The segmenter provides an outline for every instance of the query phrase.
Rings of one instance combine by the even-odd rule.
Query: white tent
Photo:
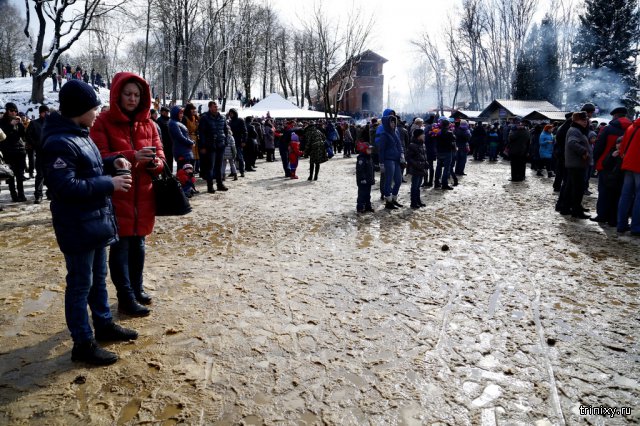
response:
[[[276,93],[273,93],[268,96],[250,108],[239,111],[239,117],[245,117],[249,116],[258,117],[266,117],[268,113],[273,119],[282,118],[317,119],[324,119],[326,115],[322,112],[307,110],[303,110]],[[338,118],[351,118],[347,116],[338,115]]]

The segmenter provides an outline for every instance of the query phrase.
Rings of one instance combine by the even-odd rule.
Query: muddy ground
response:
[[[110,368],[94,368],[70,362],[71,343],[63,316],[65,267],[52,233],[48,205],[10,204],[5,184],[1,196],[5,211],[0,214],[0,424],[121,425],[136,424],[257,425],[407,425],[438,424],[461,425],[637,424],[640,420],[639,322],[640,240],[587,221],[570,220],[555,213],[550,179],[528,175],[526,183],[508,183],[508,164],[470,163],[456,191],[424,190],[425,209],[355,215],[355,160],[337,157],[323,165],[318,182],[306,182],[307,160],[301,161],[300,181],[283,180],[280,164],[259,162],[259,171],[229,185],[228,193],[202,194],[193,199],[194,212],[185,217],[158,219],[155,233],[148,240],[145,283],[154,300],[152,316],[140,319],[118,317],[114,287],[108,282],[114,314],[120,322],[141,332],[137,342],[108,344],[122,359]],[[610,417],[581,415],[580,406],[631,407],[631,414]],[[408,205],[408,183],[401,188],[401,201]],[[594,195],[584,202],[594,210]],[[376,209],[382,207],[374,192]]]

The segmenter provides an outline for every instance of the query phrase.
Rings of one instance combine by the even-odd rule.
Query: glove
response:
[[[385,173],[385,171],[384,164],[380,163],[382,164],[379,164],[380,172],[381,173]]]
[[[401,155],[400,160],[400,164],[405,165],[406,163],[406,161],[404,155]]]

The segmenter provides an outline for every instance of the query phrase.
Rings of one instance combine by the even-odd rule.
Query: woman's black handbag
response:
[[[192,211],[189,200],[184,193],[181,185],[177,178],[171,174],[167,163],[163,160],[164,166],[162,172],[159,176],[153,178],[153,188],[155,193],[156,207],[156,216],[175,216],[184,215]]]
[[[5,163],[1,153],[0,154],[0,179],[9,179],[13,177],[14,177],[14,175],[13,171],[10,166]]]

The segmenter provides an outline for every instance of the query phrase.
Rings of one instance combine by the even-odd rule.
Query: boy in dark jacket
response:
[[[108,300],[106,285],[106,246],[118,241],[116,223],[110,196],[115,191],[127,191],[132,187],[131,164],[122,156],[101,159],[100,153],[89,135],[89,129],[96,120],[100,103],[93,88],[80,80],[73,80],[65,84],[59,92],[60,112],[50,115],[43,128],[43,146],[42,150],[45,180],[51,194],[51,209],[53,226],[58,244],[64,255],[67,269],[65,297],[65,318],[74,343],[71,359],[97,365],[109,365],[119,360],[117,355],[98,346],[95,340],[132,340],[138,337],[137,332],[123,328],[113,322]],[[91,308],[95,336],[89,324],[87,305]],[[104,174],[104,170],[117,176],[112,177]]]
[[[373,212],[375,211],[371,204],[371,188],[375,183],[373,159],[372,158],[372,146],[365,142],[359,142],[356,149],[359,154],[357,157],[356,170],[356,177],[358,189],[357,208],[357,213]]]

